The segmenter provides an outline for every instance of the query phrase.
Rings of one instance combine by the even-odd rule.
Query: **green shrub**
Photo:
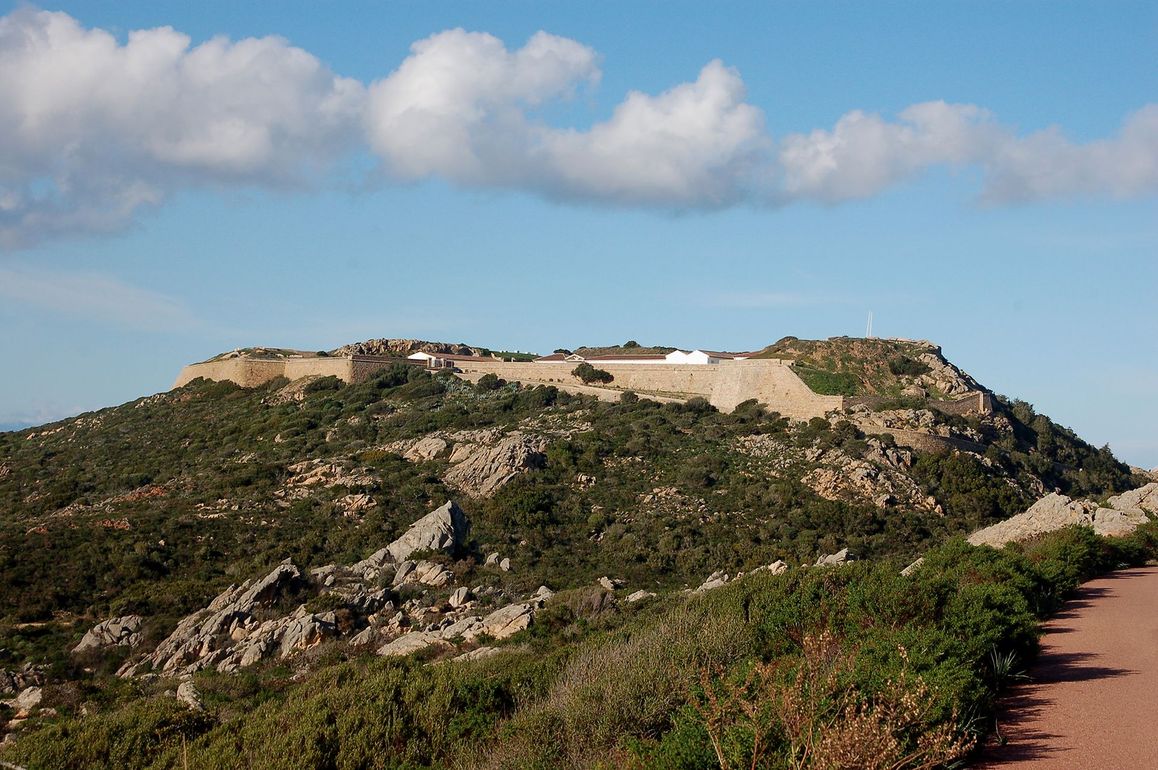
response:
[[[605,384],[612,382],[614,378],[610,373],[604,370],[596,368],[588,363],[584,362],[575,367],[570,373],[586,384],[596,383]]]
[[[888,367],[891,373],[897,376],[918,376],[926,374],[932,370],[926,363],[907,356],[899,356],[889,360]]]

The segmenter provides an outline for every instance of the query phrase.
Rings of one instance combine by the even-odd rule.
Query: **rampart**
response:
[[[788,361],[770,359],[760,360],[727,361],[710,365],[638,365],[601,362],[600,366],[615,377],[607,388],[649,395],[689,398],[701,396],[722,411],[732,411],[740,403],[753,399],[788,417],[799,419],[821,416],[843,407],[843,397],[817,395],[793,372]],[[494,374],[503,379],[534,384],[576,383],[576,379],[571,373],[575,367],[570,363],[516,363],[493,361],[456,362],[464,372]]]
[[[642,395],[681,399],[703,397],[722,411],[729,412],[745,401],[754,400],[787,417],[805,420],[872,400],[815,394],[793,370],[790,361],[775,359],[751,359],[704,365],[681,364],[655,365],[600,363],[615,379],[602,389],[609,391],[633,391]],[[293,357],[268,359],[239,357],[188,365],[181,372],[173,387],[180,387],[197,378],[232,381],[244,387],[255,387],[282,376],[294,380],[309,376],[334,376],[346,382],[362,382],[386,366],[399,363],[402,359],[374,356],[328,357]],[[577,385],[573,363],[517,362],[483,359],[454,362],[461,371],[474,377],[490,373],[507,380],[531,384]],[[935,408],[958,414],[993,411],[992,395],[978,392],[955,401],[936,404]],[[943,448],[950,442],[941,441],[936,443]]]
[[[376,371],[402,361],[396,358],[373,356],[329,357],[319,356],[313,357],[264,359],[240,356],[232,358],[191,364],[184,367],[172,387],[179,388],[198,378],[216,381],[231,381],[243,387],[255,387],[283,376],[292,381],[309,376],[334,376],[346,382],[360,382],[367,379]]]

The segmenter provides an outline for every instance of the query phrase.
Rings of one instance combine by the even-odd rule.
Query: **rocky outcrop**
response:
[[[404,458],[412,462],[428,461],[440,458],[446,455],[450,449],[450,445],[447,440],[438,436],[428,436],[413,442],[402,442],[402,449],[401,453]]]
[[[498,609],[483,617],[475,615],[458,618],[447,618],[439,625],[422,630],[403,634],[381,646],[377,651],[378,655],[388,657],[408,655],[432,647],[450,648],[458,641],[469,643],[484,635],[494,640],[505,639],[531,626],[536,609],[546,600],[537,596],[528,602],[512,604]]]
[[[93,649],[98,649],[119,646],[135,647],[141,640],[140,630],[143,620],[139,615],[129,615],[104,621],[98,624],[88,631],[77,646],[73,649],[73,653]]]
[[[443,551],[452,552],[462,547],[469,537],[470,525],[465,514],[459,506],[451,500],[444,505],[415,522],[403,535],[389,545],[386,549],[395,562],[401,562],[419,551]]]
[[[17,720],[22,720],[27,718],[40,703],[43,695],[41,687],[37,686],[32,686],[24,689],[14,698],[0,702],[5,704],[15,712],[13,718]]]
[[[488,497],[522,472],[541,466],[545,459],[546,440],[516,431],[502,437],[494,444],[459,444],[450,458],[455,463],[443,478],[447,483],[473,496]]]
[[[723,571],[715,571],[698,587],[691,593],[701,593],[721,587],[732,581],[740,578],[747,574],[755,574],[763,572],[767,572],[773,575],[779,575],[785,573],[789,568],[787,563],[780,559],[770,564],[757,567],[747,573],[740,571],[733,577]],[[627,601],[633,601],[630,596]]]
[[[404,357],[409,354],[417,352],[438,353],[456,355],[483,356],[485,352],[481,349],[462,344],[435,342],[413,339],[378,338],[345,345],[330,351],[329,355],[341,357],[356,355],[362,355],[396,357]]]
[[[1040,499],[1025,512],[974,533],[967,539],[971,544],[1001,547],[1008,543],[1022,540],[1075,525],[1087,526],[1103,536],[1122,536],[1130,533],[1140,524],[1149,520],[1147,513],[1158,513],[1158,483],[1148,485],[1108,500],[1114,508],[1104,508],[1091,501],[1075,500],[1059,493],[1052,493]]]
[[[29,663],[19,670],[0,670],[0,695],[6,695],[18,693],[28,688],[43,685],[45,677],[43,668]]]
[[[412,439],[395,442],[384,447],[388,451],[396,452],[409,461],[418,462],[444,458],[451,464],[444,477],[445,482],[474,497],[488,497],[521,473],[541,466],[545,460],[544,452],[548,442],[544,437],[519,430],[504,434],[499,428],[448,433],[434,433],[419,439]]]
[[[1136,489],[1108,499],[1108,507],[1125,512],[1140,512],[1158,515],[1158,483],[1150,483]]]
[[[917,360],[930,368],[928,372],[916,377],[915,383],[923,388],[949,396],[958,396],[984,389],[973,378],[947,361],[943,356],[939,347],[930,345],[928,349],[915,356]]]
[[[150,669],[167,674],[191,673],[211,666],[228,668],[237,651],[231,643],[250,638],[253,630],[261,625],[253,616],[258,608],[272,603],[301,584],[303,575],[293,563],[284,562],[261,579],[230,588],[218,595],[207,608],[184,618],[173,632],[144,660],[124,665],[119,673],[123,676],[136,675]],[[252,651],[247,654],[251,644],[237,658],[255,663]],[[270,631],[265,627],[258,629],[262,634]]]
[[[837,552],[819,557],[814,566],[820,567],[833,566],[841,566],[852,561],[855,561],[856,557],[850,552],[848,548],[844,548]]]
[[[204,707],[200,693],[191,680],[186,680],[179,685],[176,691],[176,697],[178,701],[184,704],[193,711],[201,711]]]
[[[469,537],[470,522],[460,507],[451,500],[444,505],[413,523],[405,533],[388,545],[376,551],[365,559],[350,566],[353,572],[361,574],[367,579],[373,579],[388,565],[398,563],[395,573],[395,586],[401,582],[398,573],[412,554],[425,551],[440,551],[453,554],[465,546]],[[418,565],[414,564],[406,568],[410,570]]]

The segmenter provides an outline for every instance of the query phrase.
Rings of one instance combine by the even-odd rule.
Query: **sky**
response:
[[[626,341],[728,350],[756,350],[782,337],[863,336],[870,311],[875,335],[934,340],[949,358],[995,392],[1023,399],[1127,462],[1158,467],[1158,9],[1154,2],[495,2],[118,2],[0,6],[0,427],[44,422],[166,390],[185,363],[251,344],[319,350],[373,337],[413,337],[536,352]]]

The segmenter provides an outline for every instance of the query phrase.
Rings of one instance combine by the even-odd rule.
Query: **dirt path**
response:
[[[1032,681],[1015,689],[1006,704],[1000,726],[1007,745],[989,747],[978,768],[1053,770],[1125,770],[1133,768],[1158,768],[1158,737],[1153,726],[1158,707],[1158,567],[1122,570],[1085,584],[1059,614],[1047,623],[1041,655],[1030,671]]]

